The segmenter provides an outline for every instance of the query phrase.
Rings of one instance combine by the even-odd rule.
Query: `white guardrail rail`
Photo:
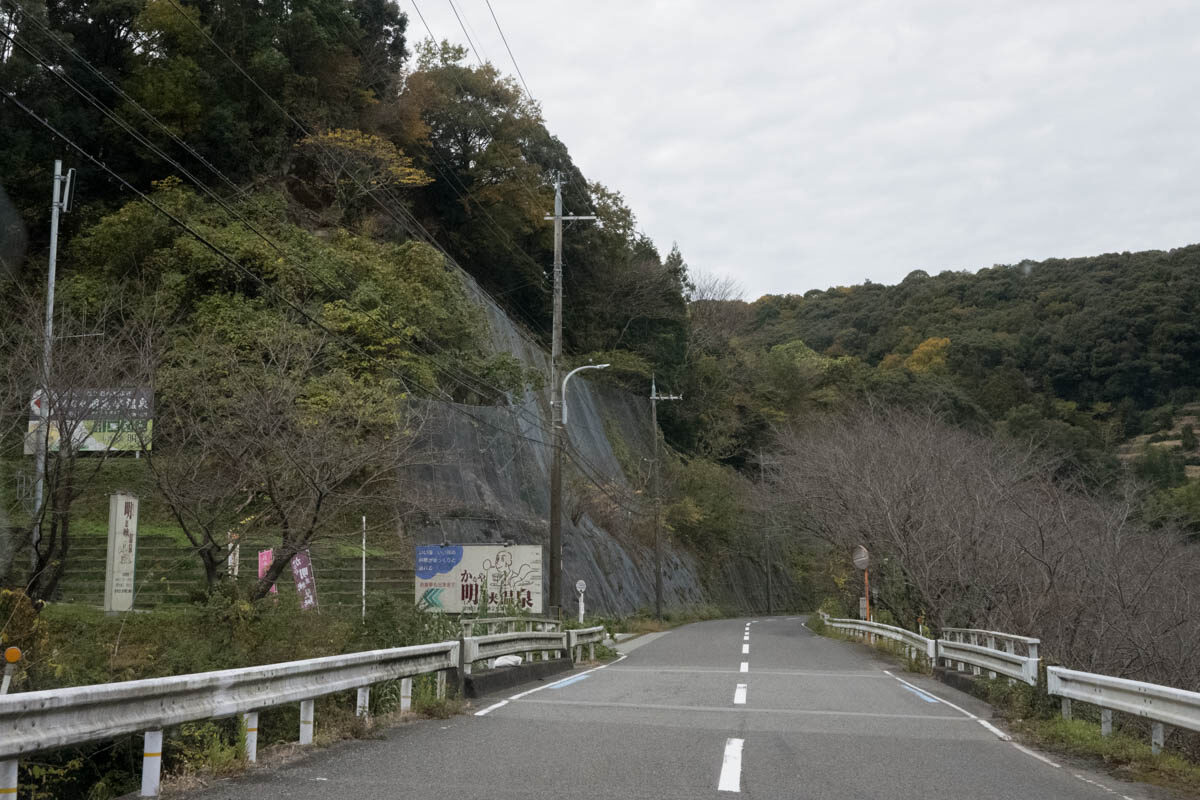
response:
[[[956,665],[959,671],[965,671],[969,666],[976,676],[986,670],[991,678],[1001,675],[1024,682],[1032,686],[1037,684],[1039,657],[1038,650],[1040,643],[1039,639],[986,630],[945,628],[941,639],[937,640],[937,656],[947,666]]]
[[[481,635],[521,631],[560,631],[562,623],[557,620],[528,617],[480,617],[461,620],[462,631],[465,636],[475,635],[477,627],[482,628]]]
[[[256,762],[258,715],[262,709],[294,702],[300,703],[299,744],[313,743],[314,699],[337,692],[357,689],[356,713],[362,717],[368,714],[370,686],[384,681],[401,679],[401,711],[411,709],[412,677],[435,673],[438,698],[445,696],[448,673],[470,674],[472,662],[523,652],[530,661],[534,651],[541,651],[543,660],[564,655],[574,649],[578,661],[585,643],[594,658],[594,644],[603,639],[603,627],[567,631],[535,630],[493,634],[445,642],[379,650],[238,669],[4,695],[0,697],[0,796],[16,796],[19,759],[34,753],[141,732],[144,738],[141,797],[156,797],[159,793],[164,728],[184,723],[241,716],[245,729],[245,757]],[[548,621],[532,620],[536,627]]]
[[[942,662],[947,666],[956,665],[959,671],[971,669],[977,676],[986,670],[991,678],[1001,674],[1036,686],[1038,671],[1038,639],[990,631],[967,629],[943,629],[946,638],[935,640],[899,627],[861,620],[832,618],[822,612],[821,615],[826,625],[871,642],[877,637],[904,643],[911,658],[921,654],[932,663]]]
[[[1161,752],[1165,738],[1164,724],[1200,731],[1200,693],[1166,686],[1051,666],[1047,668],[1047,693],[1062,698],[1062,714],[1065,719],[1070,719],[1072,714],[1071,703],[1073,699],[1101,707],[1101,733],[1106,736],[1112,732],[1112,711],[1119,711],[1151,720],[1151,747],[1154,754]]]
[[[245,755],[248,761],[256,761],[258,710],[291,702],[300,702],[299,742],[312,744],[314,698],[357,688],[357,714],[366,716],[370,685],[389,680],[402,679],[402,710],[411,703],[411,677],[436,672],[439,697],[444,695],[447,671],[459,667],[460,642],[451,641],[221,671],[12,694],[0,697],[0,793],[16,795],[18,758],[41,751],[140,732],[145,736],[141,796],[157,797],[161,772],[163,728],[188,722],[241,715],[246,730]]]
[[[825,624],[838,630],[844,631],[854,636],[871,641],[877,637],[899,642],[905,645],[910,657],[923,656],[932,662],[936,655],[935,641],[917,633],[893,626],[861,620],[831,618],[822,612],[821,615]]]

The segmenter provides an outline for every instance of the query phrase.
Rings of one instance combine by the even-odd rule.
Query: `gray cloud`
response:
[[[550,129],[564,141],[587,176],[624,192],[645,231],[665,250],[676,240],[693,268],[735,276],[753,296],[861,282],[895,282],[912,270],[972,269],[1020,260],[1178,246],[1200,240],[1200,181],[1196,180],[1200,118],[1200,6],[1192,2],[859,2],[620,2],[594,3],[492,2]],[[457,0],[479,45],[504,71],[513,72],[483,0]],[[437,37],[464,41],[447,3],[424,0],[421,9]],[[412,35],[424,32],[412,13]]]

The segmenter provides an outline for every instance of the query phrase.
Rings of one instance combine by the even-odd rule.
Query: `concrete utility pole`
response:
[[[41,393],[38,411],[41,423],[37,433],[35,463],[34,505],[33,512],[34,522],[31,540],[31,569],[36,570],[38,563],[38,548],[41,538],[44,490],[47,461],[47,452],[50,418],[50,380],[52,357],[54,297],[55,290],[57,242],[60,213],[69,212],[75,173],[73,168],[64,176],[62,172],[62,160],[55,160],[52,190],[52,208],[46,308],[41,374]]]
[[[661,543],[661,494],[659,460],[659,433],[657,421],[656,403],[660,400],[681,400],[683,395],[658,395],[656,388],[655,377],[652,373],[651,399],[652,419],[652,435],[654,442],[654,456],[652,464],[652,477],[654,489],[654,503],[653,532],[655,567],[655,598],[656,618],[662,620],[663,596],[662,548]]]
[[[767,611],[768,615],[773,613],[772,586],[772,563],[770,547],[770,534],[766,529],[770,526],[764,525],[763,538],[763,544],[766,579]],[[760,490],[765,489],[765,464],[761,449],[759,453],[760,479]],[[763,500],[765,503],[765,492],[760,492],[763,496]]]
[[[551,376],[550,374],[553,441],[551,475],[550,542],[550,617],[559,618],[562,602],[561,583],[562,559],[561,525],[562,521],[562,450],[565,445],[565,431],[562,421],[562,398],[559,378],[562,349],[562,221],[567,220],[596,220],[595,216],[563,215],[561,187],[563,182],[560,171],[555,176],[554,215],[547,215],[545,219],[554,221],[553,306]]]

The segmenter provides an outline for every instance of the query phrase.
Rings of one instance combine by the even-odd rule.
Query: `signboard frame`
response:
[[[521,612],[543,614],[543,549],[541,545],[472,544],[418,545],[415,550],[414,595],[417,604],[427,611],[451,613],[479,613],[511,603]]]

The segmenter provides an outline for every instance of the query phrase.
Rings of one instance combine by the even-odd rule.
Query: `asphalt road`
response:
[[[628,647],[626,657],[599,669],[575,672],[554,683],[535,684],[476,702],[469,715],[396,726],[375,740],[342,743],[275,769],[262,768],[188,796],[197,800],[293,800],[313,797],[367,800],[458,797],[495,799],[626,798],[802,798],[814,800],[858,798],[928,798],[1105,800],[1160,797],[1144,787],[1085,770],[1006,741],[983,703],[930,679],[901,672],[861,646],[814,636],[797,617],[698,622]]]

